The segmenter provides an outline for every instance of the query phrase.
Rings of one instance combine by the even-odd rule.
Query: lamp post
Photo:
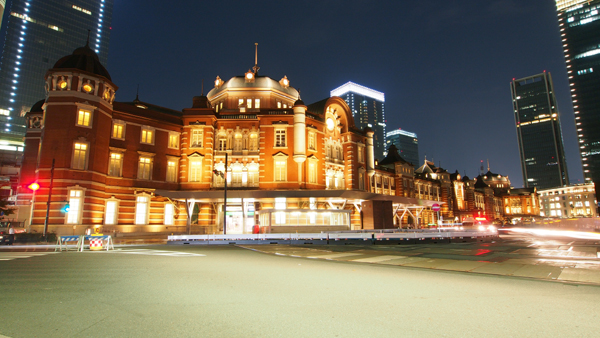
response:
[[[55,165],[55,160],[53,157],[51,171],[51,176],[48,195],[47,206],[46,215],[44,225],[43,237],[46,238],[48,229],[49,213],[52,194],[53,182],[54,171]]]

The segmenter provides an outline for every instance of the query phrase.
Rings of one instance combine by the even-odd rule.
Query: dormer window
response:
[[[284,76],[279,82],[283,87],[287,89],[289,86],[289,79],[288,81],[287,76]]]
[[[218,75],[215,81],[215,88],[220,88],[224,82],[223,81]]]
[[[255,74],[250,70],[247,71],[245,75],[245,82],[248,83],[253,83],[255,79]]]
[[[84,87],[82,87],[85,92],[90,93],[91,93],[94,88],[93,87],[90,83],[87,83],[82,86]]]

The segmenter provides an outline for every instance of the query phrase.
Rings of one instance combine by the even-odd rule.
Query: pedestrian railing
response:
[[[55,246],[55,251],[69,251],[69,243],[76,242],[75,246],[77,251],[81,252],[84,251],[86,246],[89,248],[92,240],[101,240],[101,249],[106,251],[110,250],[114,250],[114,244],[111,235],[73,235],[71,236],[58,236],[56,245]],[[86,245],[86,241],[89,243]]]

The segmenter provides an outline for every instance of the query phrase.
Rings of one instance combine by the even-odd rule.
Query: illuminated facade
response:
[[[419,158],[418,147],[418,139],[416,134],[414,133],[399,129],[397,130],[391,131],[386,134],[386,139],[387,147],[393,144],[397,147],[400,154],[405,160],[411,163],[416,164],[420,162]]]
[[[306,106],[285,75],[279,81],[258,74],[258,68],[225,81],[217,77],[212,90],[205,96],[194,97],[192,107],[177,111],[136,100],[129,102],[115,102],[117,87],[93,50],[85,46],[62,58],[45,75],[47,98],[36,103],[26,115],[27,130],[20,182],[19,203],[23,209],[33,200],[33,209],[19,211],[19,221],[31,218],[31,228],[40,232],[48,215],[49,230],[62,234],[83,233],[87,227],[102,227],[104,232],[250,233],[255,232],[316,232],[328,230],[374,229],[424,225],[434,222],[431,205],[441,202],[439,193],[415,193],[412,165],[388,160],[376,165],[372,129],[358,129],[346,101],[336,96]],[[33,194],[25,188],[32,182],[38,182],[41,188]],[[61,210],[67,203],[71,208],[66,213]],[[223,205],[227,184],[227,207]],[[433,189],[437,182],[427,182]],[[47,213],[49,194],[52,198]]]
[[[92,29],[89,34],[90,44],[98,54],[102,63],[106,64],[108,53],[113,0],[96,0],[92,1],[76,0],[67,1],[51,0],[12,0],[8,14],[6,37],[4,43],[0,71],[0,139],[21,155],[23,143],[22,139],[26,131],[23,115],[34,103],[45,97],[44,84],[44,74],[58,59],[81,46],[88,36],[88,30]]]
[[[346,102],[350,108],[353,117],[357,127],[361,129],[369,128],[373,130],[374,136],[375,159],[383,159],[385,156],[387,143],[385,138],[386,134],[385,103],[385,94],[367,87],[356,84],[357,83],[349,82],[329,92],[331,96],[335,96],[342,97]]]
[[[512,80],[511,89],[514,113],[524,185],[526,187],[548,188],[568,185],[568,174],[566,165],[560,121],[550,73],[544,73],[520,79]]]
[[[541,210],[540,216],[565,218],[578,217],[596,217],[596,206],[597,204],[595,192],[595,188],[592,182],[587,184],[577,184],[564,187],[542,190],[538,191],[540,196]]]
[[[600,186],[600,129],[598,119],[600,115],[600,98],[598,94],[600,90],[600,0],[556,0],[560,34],[564,52],[568,77],[570,86],[581,158],[583,167],[583,175],[586,183],[594,182],[596,188]]]

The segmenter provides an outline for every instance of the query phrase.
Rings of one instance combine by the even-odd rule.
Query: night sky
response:
[[[258,56],[259,73],[279,81],[285,74],[307,104],[326,98],[331,90],[351,80],[386,94],[385,113],[388,131],[400,128],[417,133],[421,160],[424,156],[451,172],[458,171],[471,177],[478,176],[481,159],[495,172],[509,177],[514,187],[523,187],[510,89],[510,80],[548,71],[552,73],[559,108],[571,182],[583,181],[564,60],[559,36],[555,5],[553,0],[368,1],[364,0],[275,1],[213,1],[115,0],[107,68],[118,88],[117,101],[133,101],[139,83],[139,97],[142,101],[178,110],[191,106],[193,97],[202,93],[202,79],[206,95],[217,75],[224,80],[243,74],[254,65],[254,42],[259,43]]]

